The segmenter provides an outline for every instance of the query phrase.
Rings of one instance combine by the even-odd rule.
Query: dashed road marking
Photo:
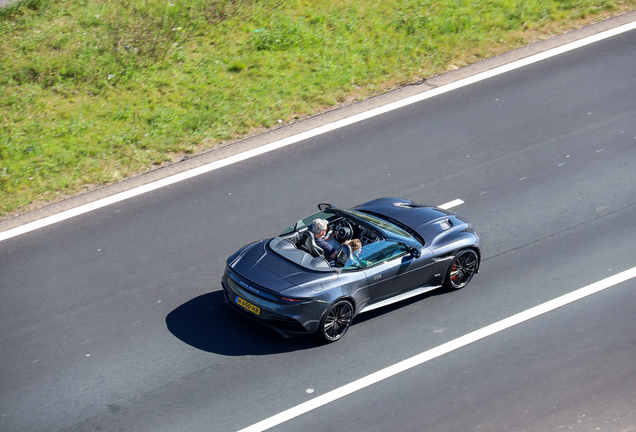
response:
[[[454,207],[458,206],[464,203],[464,201],[460,199],[457,199],[444,204],[443,204],[437,207],[447,210]]]
[[[244,160],[285,147],[310,138],[357,123],[382,114],[473,84],[579,48],[626,32],[636,28],[636,21],[627,24],[515,61],[474,75],[365,112],[357,114],[275,142],[169,177],[77,207],[0,233],[0,241],[33,231],[112,204],[189,179]]]

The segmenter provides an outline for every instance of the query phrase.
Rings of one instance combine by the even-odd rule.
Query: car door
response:
[[[393,241],[379,241],[363,247],[359,255],[360,262],[364,265],[370,292],[374,302],[391,296],[426,284],[430,276],[432,268],[432,253],[427,249],[423,247],[422,254],[419,258],[413,257],[408,246],[402,243]]]

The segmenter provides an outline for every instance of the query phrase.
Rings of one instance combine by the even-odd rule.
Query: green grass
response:
[[[0,217],[78,192],[89,186],[108,184],[253,132],[267,129],[319,112],[327,107],[365,98],[505,51],[636,7],[636,0],[520,0],[352,1],[165,0],[28,0],[0,11]]]

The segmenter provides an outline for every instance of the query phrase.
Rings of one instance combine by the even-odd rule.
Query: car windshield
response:
[[[419,243],[417,239],[411,234],[395,225],[371,215],[354,210],[339,210],[345,213],[349,213],[358,218],[377,227],[386,233],[389,234],[397,240],[407,243],[412,243],[414,242]]]
[[[292,233],[296,231],[299,231],[310,226],[314,220],[318,218],[323,219],[327,219],[335,217],[333,213],[318,212],[305,218],[300,220],[293,225],[288,228],[279,235],[284,236]]]

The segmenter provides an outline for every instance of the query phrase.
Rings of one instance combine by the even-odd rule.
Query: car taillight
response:
[[[309,299],[300,299],[296,298],[280,297],[280,301],[283,303],[294,304],[298,304],[309,303],[313,300]]]

